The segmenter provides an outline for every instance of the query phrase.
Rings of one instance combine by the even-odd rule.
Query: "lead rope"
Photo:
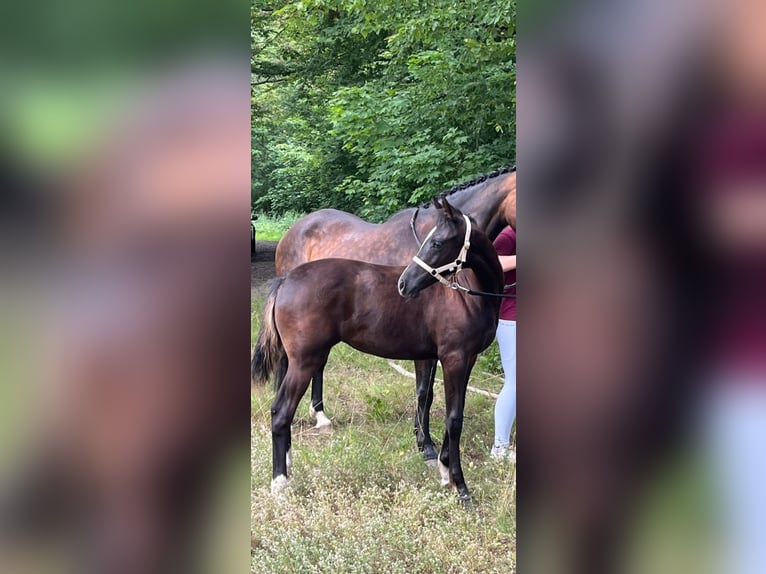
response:
[[[516,294],[495,293],[473,290],[465,287],[456,282],[456,280],[451,282],[447,286],[451,289],[475,296],[493,297],[500,298],[516,298]],[[504,287],[504,289],[515,287],[515,283]]]

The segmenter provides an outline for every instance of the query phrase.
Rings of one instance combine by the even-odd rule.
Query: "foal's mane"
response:
[[[516,166],[514,165],[497,169],[489,173],[481,175],[467,181],[455,185],[439,194],[439,197],[444,198],[466,189],[471,188],[507,173],[516,172]],[[432,206],[430,202],[426,202],[420,208],[427,209]]]

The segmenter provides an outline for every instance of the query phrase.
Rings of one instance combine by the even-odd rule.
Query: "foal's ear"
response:
[[[432,204],[438,209],[442,209],[442,205],[439,202],[439,198],[437,197],[432,197]]]
[[[455,209],[450,205],[446,198],[442,198],[441,206],[440,206],[443,213],[447,218],[452,220],[456,219]]]

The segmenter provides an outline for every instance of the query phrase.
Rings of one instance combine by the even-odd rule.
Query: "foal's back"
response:
[[[405,268],[379,265],[346,259],[323,259],[301,265],[287,274],[276,295],[275,320],[288,356],[292,359],[305,352],[328,348],[342,341],[361,351],[392,359],[419,359],[436,358],[440,326],[449,294],[445,290],[427,289],[415,300],[400,296],[397,289],[397,280]]]

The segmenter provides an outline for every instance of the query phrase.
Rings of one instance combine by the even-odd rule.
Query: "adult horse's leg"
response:
[[[307,390],[313,368],[290,362],[285,376],[272,404],[271,410],[272,420],[272,442],[273,468],[271,488],[273,493],[278,493],[287,485],[288,469],[288,462],[290,458],[291,438],[291,425],[300,400]]]
[[[436,369],[436,361],[432,360],[425,361],[415,361],[417,409],[416,410],[414,430],[419,450],[423,453],[424,461],[430,466],[436,466],[437,454],[433,441],[430,434],[430,410],[433,400],[433,388]]]
[[[310,415],[316,418],[316,428],[322,430],[330,430],[332,427],[332,423],[328,417],[324,414],[323,395],[323,372],[324,366],[313,374],[312,382],[311,401],[309,409]]]
[[[459,448],[463,422],[463,416],[468,378],[476,359],[475,355],[467,358],[458,355],[442,358],[442,365],[444,372],[444,380],[446,409],[444,442],[439,458],[439,466],[442,476],[442,485],[452,484],[456,489],[461,502],[468,507],[471,503],[470,493],[465,483],[461,465]]]

